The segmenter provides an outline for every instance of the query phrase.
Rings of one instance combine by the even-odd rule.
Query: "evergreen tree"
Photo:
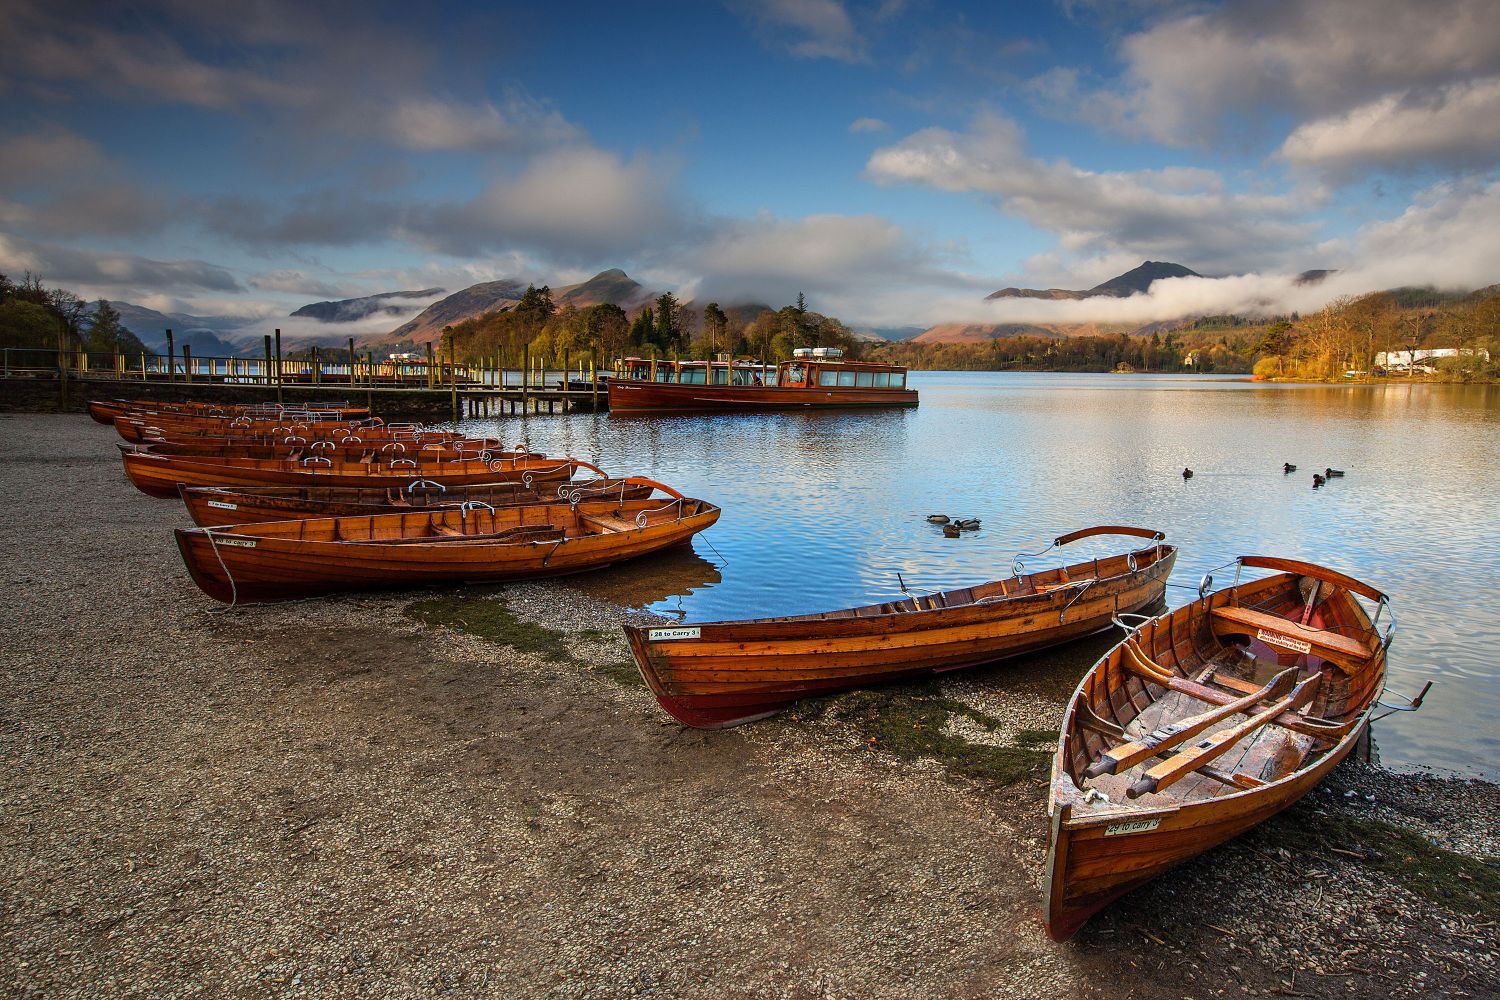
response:
[[[100,298],[90,316],[88,336],[85,342],[86,350],[92,353],[111,353],[119,348],[123,329],[120,322],[120,315],[107,300]]]
[[[672,293],[666,291],[656,299],[655,327],[653,341],[663,352],[668,351],[677,340],[681,331],[680,318],[680,305]]]

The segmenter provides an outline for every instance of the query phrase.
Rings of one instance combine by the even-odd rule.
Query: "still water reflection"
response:
[[[806,612],[884,599],[898,592],[897,572],[914,588],[937,589],[1008,575],[1012,555],[1040,548],[1061,531],[1094,523],[1129,523],[1165,529],[1182,550],[1172,582],[1194,588],[1203,572],[1245,552],[1321,561],[1392,593],[1401,625],[1390,657],[1392,689],[1412,692],[1427,678],[1436,682],[1423,711],[1382,722],[1377,735],[1382,760],[1394,766],[1428,765],[1500,778],[1500,668],[1492,651],[1500,642],[1495,490],[1500,462],[1500,386],[1264,386],[1231,380],[1180,377],[987,373],[915,373],[922,404],[915,410],[631,418],[589,414],[465,421],[465,429],[588,459],[615,473],[647,474],[724,506],[721,522],[685,551],[577,579],[579,584],[608,599],[694,621]],[[984,528],[952,540],[923,520],[929,512],[980,517]],[[1058,664],[1074,682],[1097,654],[1090,646]],[[1331,466],[1348,472],[1319,491],[1311,489],[1311,471]],[[1119,540],[1078,542],[1078,555],[1100,554]],[[1189,589],[1171,589],[1173,607],[1191,598]],[[991,683],[1005,684],[1002,667],[990,673]],[[1284,461],[1300,468],[1283,476]]]

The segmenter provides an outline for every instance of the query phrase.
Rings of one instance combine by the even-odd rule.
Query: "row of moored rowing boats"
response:
[[[1208,576],[1189,605],[1158,615],[1177,552],[1160,531],[1107,524],[1061,534],[1052,547],[1110,535],[1137,539],[1126,550],[1028,573],[1018,556],[1009,578],[858,607],[796,616],[626,629],[640,671],[663,709],[687,725],[713,729],[763,718],[802,698],[994,662],[1120,626],[1126,635],[1083,676],[1063,715],[1051,781],[1044,917],[1049,934],[1066,939],[1107,903],[1179,863],[1227,840],[1296,802],[1353,750],[1380,702],[1394,623],[1387,594],[1320,565],[1273,557],[1241,556],[1233,585],[1215,591]],[[94,416],[120,429],[126,473],[144,493],[183,498],[197,527],[176,533],[193,580],[212,597],[228,602],[267,601],[362,587],[538,577],[597,568],[690,540],[717,520],[720,508],[643,477],[610,478],[589,463],[398,425],[334,406],[287,411],[102,403]],[[1244,567],[1272,574],[1240,583]]]

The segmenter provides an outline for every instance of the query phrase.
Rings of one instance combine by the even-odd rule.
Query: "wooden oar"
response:
[[[1290,667],[1278,673],[1267,685],[1247,695],[1205,712],[1175,721],[1139,738],[1108,750],[1085,770],[1084,777],[1092,778],[1107,774],[1116,774],[1152,757],[1161,755],[1225,719],[1252,709],[1258,704],[1284,697],[1296,683],[1297,667]]]
[[[1235,699],[1233,695],[1170,673],[1138,649],[1133,641],[1125,644],[1123,648],[1127,655],[1122,656],[1121,663],[1128,670],[1157,685],[1213,705],[1224,705]],[[1273,721],[1275,725],[1323,740],[1338,740],[1362,720],[1364,715],[1357,713],[1342,722],[1336,723],[1327,719],[1287,712]],[[1228,679],[1222,678],[1216,681],[1224,684]]]
[[[1161,791],[1192,772],[1220,756],[1247,735],[1270,723],[1284,712],[1295,712],[1310,701],[1323,675],[1319,674],[1300,682],[1290,695],[1240,724],[1216,732],[1152,768],[1126,790],[1127,797],[1133,799],[1145,794]]]

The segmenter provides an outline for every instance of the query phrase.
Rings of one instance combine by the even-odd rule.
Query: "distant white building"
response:
[[[1374,363],[1377,368],[1405,370],[1411,368],[1430,368],[1431,361],[1460,357],[1460,355],[1485,362],[1489,360],[1488,350],[1476,349],[1436,348],[1438,349],[1418,349],[1414,351],[1402,351],[1380,352],[1375,355]]]

